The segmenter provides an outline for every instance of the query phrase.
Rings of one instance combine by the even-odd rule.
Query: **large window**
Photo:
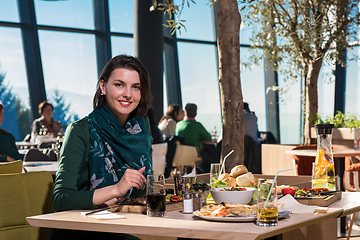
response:
[[[4,105],[4,111],[5,119],[1,127],[2,128],[12,133],[17,140],[22,139],[30,130],[29,121],[30,123],[30,116],[28,111],[29,105],[29,96],[27,80],[25,68],[24,57],[22,45],[20,29],[14,28],[8,28],[0,27],[0,100]]]
[[[201,122],[210,133],[215,125],[218,130],[222,128],[221,121],[221,111],[219,95],[219,91],[217,77],[217,70],[215,52],[215,47],[210,45],[186,43],[178,43],[179,55],[180,73],[182,96],[183,106],[190,102],[195,103],[198,107],[198,113],[196,119]]]
[[[37,24],[42,25],[48,25],[66,27],[79,28],[90,29],[94,29],[93,6],[93,0],[82,0],[80,1],[34,1],[35,5],[35,8]]]
[[[346,91],[345,112],[351,114],[357,115],[359,118],[360,114],[360,94],[359,96],[360,90],[360,62],[358,61],[351,61],[347,63],[346,76]],[[360,47],[355,47],[352,51],[347,54],[351,57],[356,56],[360,56]]]
[[[15,22],[19,22],[19,17],[17,5],[17,0],[0,0],[0,21],[6,21]]]
[[[302,132],[301,125],[301,116],[302,110],[301,106],[303,97],[302,87],[302,83],[300,78],[296,80],[289,80],[283,75],[279,73],[278,76],[278,82],[279,86],[282,90],[279,94],[279,102],[274,104],[279,104],[279,110],[280,140],[282,144],[299,144],[301,141],[301,136]],[[287,66],[281,66],[286,67]]]
[[[68,33],[49,31],[39,31],[39,38],[44,75],[47,98],[50,101],[56,101],[55,91],[58,90],[58,94],[63,97],[64,105],[70,105],[67,115],[68,117],[72,115],[77,114],[79,118],[88,115],[92,110],[92,99],[95,92],[97,80],[97,74],[95,48],[95,40],[93,35],[85,34]]]
[[[241,69],[241,73],[240,76],[243,99],[243,101],[248,103],[251,111],[254,112],[258,119],[258,127],[259,131],[266,131],[266,115],[265,104],[264,69],[264,65],[256,65],[258,66],[253,65],[250,69]],[[248,48],[240,48],[240,62],[245,61],[244,59],[250,56],[251,52]]]
[[[134,42],[133,38],[121,37],[117,37],[113,36],[112,38],[111,36],[112,55],[113,56],[115,56],[121,54],[135,55]]]
[[[109,0],[110,30],[112,32],[116,32],[133,33],[134,31],[134,1],[124,0]]]
[[[181,36],[179,33],[177,36],[178,38],[182,38],[198,40],[212,41],[216,41],[213,29],[212,9],[210,6],[209,1],[197,1],[196,4],[190,3],[190,9],[187,6],[185,2],[184,10],[181,15],[181,19],[187,21],[183,23],[187,29],[181,29]],[[181,4],[182,0],[174,0],[175,4]]]

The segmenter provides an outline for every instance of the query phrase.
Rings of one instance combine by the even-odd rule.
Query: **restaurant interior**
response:
[[[87,219],[82,215],[46,216],[53,213],[51,193],[58,168],[58,159],[62,140],[60,136],[47,142],[45,135],[40,142],[30,141],[32,121],[40,117],[38,105],[45,100],[53,104],[53,118],[61,123],[65,133],[69,124],[86,116],[93,110],[93,99],[98,78],[107,62],[113,57],[122,54],[136,56],[148,70],[151,80],[151,90],[154,119],[157,123],[166,112],[169,104],[179,104],[184,110],[186,103],[194,103],[198,106],[196,118],[212,136],[212,141],[204,141],[202,145],[213,164],[225,160],[219,153],[223,131],[220,90],[218,80],[219,76],[218,31],[218,3],[212,4],[208,1],[173,0],[175,4],[180,6],[184,26],[172,34],[170,29],[165,26],[170,17],[162,11],[149,11],[154,0],[0,0],[0,101],[4,106],[4,121],[0,127],[14,135],[19,153],[28,156],[27,160],[0,164],[0,201],[5,201],[12,206],[23,206],[9,212],[9,207],[0,207],[0,213],[13,215],[9,222],[0,214],[0,239],[26,239],[31,235],[32,239],[46,239],[50,229],[57,228],[102,232],[132,233],[142,239],[243,239],[236,234],[253,239],[360,239],[360,218],[356,214],[360,209],[357,181],[349,171],[359,171],[354,166],[360,163],[360,152],[358,126],[347,131],[333,129],[331,158],[335,169],[336,189],[343,193],[342,198],[323,206],[328,207],[324,214],[306,215],[290,214],[290,218],[279,220],[278,226],[268,230],[247,222],[239,229],[232,223],[192,219],[189,214],[183,214],[185,200],[174,212],[166,211],[166,221],[176,220],[170,224],[157,217],[153,225],[146,220],[146,214],[131,215],[121,212],[123,218],[128,219],[130,225],[122,226],[122,219],[104,220]],[[311,130],[311,145],[304,147],[305,101],[305,76],[300,76],[290,83],[284,72],[274,71],[267,57],[255,65],[245,66],[252,55],[253,38],[252,31],[259,26],[244,17],[240,27],[240,78],[242,99],[257,118],[258,138],[259,144],[253,152],[245,142],[245,165],[256,178],[279,176],[277,185],[297,185],[307,188],[311,187],[312,175],[311,163],[318,157],[319,137],[315,129]],[[357,117],[360,109],[358,61],[352,56],[358,56],[360,48],[356,41],[351,49],[346,50],[346,66],[334,61],[323,65],[318,77],[317,94],[318,116],[323,120],[331,118],[339,112]],[[172,176],[165,180],[165,188],[177,188],[173,175],[190,173],[193,167],[202,161],[198,154],[192,161],[185,150],[179,151],[175,153]],[[153,147],[153,160],[162,161],[155,166],[162,168],[158,174],[165,174],[165,159],[164,146]],[[210,183],[212,179],[208,171],[198,175],[198,179]],[[242,4],[238,1],[240,13],[246,14]],[[20,174],[5,174],[10,172],[23,172]],[[45,147],[40,147],[40,143],[48,143]],[[189,163],[180,162],[186,157]]]

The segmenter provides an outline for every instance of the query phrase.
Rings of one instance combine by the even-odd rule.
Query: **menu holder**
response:
[[[295,198],[299,203],[307,205],[318,206],[326,207],[335,202],[339,200],[342,196],[341,192],[336,193],[331,195],[317,195],[313,196],[295,197]]]

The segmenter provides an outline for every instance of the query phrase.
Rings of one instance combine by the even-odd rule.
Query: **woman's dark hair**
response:
[[[140,85],[141,99],[137,107],[133,112],[138,116],[145,116],[148,110],[151,106],[150,83],[150,77],[147,70],[140,61],[136,58],[131,56],[125,55],[118,55],[113,58],[107,63],[102,72],[98,80],[96,90],[93,101],[93,109],[100,109],[106,102],[105,96],[101,95],[100,82],[102,79],[106,84],[112,72],[116,69],[122,69],[133,70],[139,73],[140,81]]]
[[[51,106],[52,110],[54,109],[53,105],[49,102],[48,101],[45,101],[41,102],[38,106],[38,111],[40,115],[44,112],[44,110],[47,106]]]
[[[0,111],[4,109],[4,105],[0,102]]]
[[[181,106],[177,104],[170,104],[168,107],[166,114],[160,119],[159,124],[164,120],[167,119],[175,119],[173,120],[177,121],[175,117],[175,113],[179,113],[180,109],[181,111]]]

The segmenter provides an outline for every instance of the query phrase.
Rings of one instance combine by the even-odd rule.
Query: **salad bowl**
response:
[[[217,204],[220,204],[221,202],[239,204],[248,204],[252,198],[254,194],[256,189],[252,187],[223,187],[221,188],[215,188],[210,191],[212,197]]]

